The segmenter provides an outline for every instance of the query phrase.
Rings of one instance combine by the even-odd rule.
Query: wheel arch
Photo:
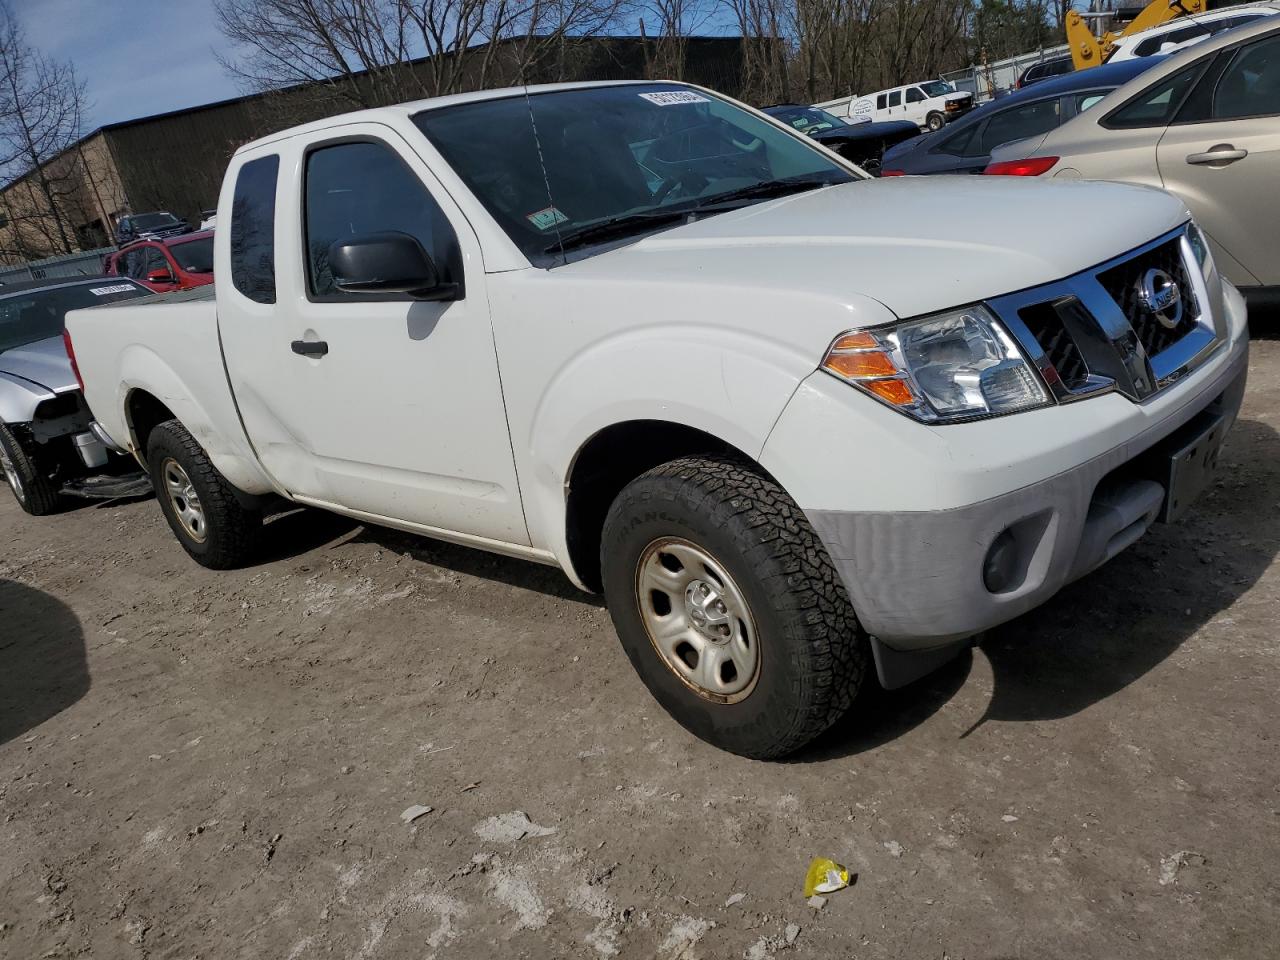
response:
[[[608,510],[617,496],[627,484],[650,469],[681,457],[703,453],[735,456],[767,476],[769,472],[753,457],[737,446],[708,431],[679,422],[655,419],[634,419],[611,424],[597,431],[579,446],[567,470],[565,484],[565,543],[570,576],[581,585],[598,592],[602,587],[600,557],[601,535]]]

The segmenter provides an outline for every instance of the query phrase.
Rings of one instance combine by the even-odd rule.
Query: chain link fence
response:
[[[45,259],[15,266],[0,267],[0,284],[29,280],[39,280],[64,277],[95,276],[103,273],[106,257],[115,251],[116,247],[105,247],[90,251],[85,251]]]

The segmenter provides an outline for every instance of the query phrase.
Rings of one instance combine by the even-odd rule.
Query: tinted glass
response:
[[[907,102],[911,103],[920,102],[926,99],[923,93],[918,88],[911,88],[906,91]]]
[[[171,214],[162,212],[136,215],[131,218],[131,222],[134,228],[141,230],[151,230],[168,228],[179,224],[178,219]]]
[[[567,252],[559,245],[566,234],[626,217],[633,223],[714,203],[720,195],[784,181],[797,188],[813,188],[856,178],[807,141],[709,94],[678,87],[644,84],[560,91],[474,102],[419,113],[414,121],[531,262],[547,267],[564,260]],[[658,227],[638,227],[631,235],[678,225],[667,219]]]
[[[1196,63],[1149,88],[1110,115],[1106,120],[1106,125],[1112,127],[1130,128],[1167,125],[1202,68],[1203,63]]]
[[[163,271],[166,273],[171,273],[171,266],[161,250],[157,247],[147,247],[144,273],[148,275],[155,271]]]
[[[132,299],[150,294],[147,290],[119,278],[104,279],[100,281],[0,297],[0,352],[23,345],[62,335],[65,314],[70,310]]]
[[[941,142],[938,146],[934,148],[934,152],[941,153],[952,156],[966,156],[972,154],[969,153],[971,146],[976,147],[977,141],[975,136],[982,124],[974,124]]]
[[[396,231],[415,237],[443,273],[456,268],[456,238],[441,209],[417,175],[384,143],[356,142],[325,147],[309,153],[306,163],[306,242],[309,260],[309,284],[313,296],[349,296],[335,287],[328,261],[328,248],[337,240],[384,231]]]
[[[809,134],[847,126],[842,120],[824,111],[810,107],[769,108],[766,112],[780,121],[804,133]]]
[[[880,94],[877,96],[876,105],[876,109],[885,109],[887,102],[887,94]]]
[[[990,118],[982,134],[982,153],[988,153],[1002,144],[1028,137],[1038,136],[1056,128],[1060,122],[1060,106],[1057,97],[1022,105],[999,113]]]
[[[211,273],[213,269],[213,237],[207,237],[199,239],[170,245],[169,252],[183,270],[194,273]]]
[[[1221,120],[1280,114],[1280,36],[1274,35],[1240,49],[1226,69],[1216,87],[1213,101],[1212,118]]]
[[[275,303],[274,235],[275,201],[279,156],[273,155],[248,162],[239,171],[233,197],[230,230],[230,253],[232,280],[235,287],[241,294],[259,303]]]
[[[894,107],[900,105],[902,96],[901,91],[893,91],[888,96],[888,103],[889,107]]]

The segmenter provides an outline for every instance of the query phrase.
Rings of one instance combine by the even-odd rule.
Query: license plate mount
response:
[[[1166,495],[1159,519],[1163,522],[1174,522],[1181,518],[1211,481],[1215,472],[1219,454],[1226,431],[1226,419],[1219,414],[1205,414],[1184,428],[1168,441],[1165,463],[1165,481]]]

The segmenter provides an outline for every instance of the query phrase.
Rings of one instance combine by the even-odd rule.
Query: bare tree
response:
[[[78,245],[73,223],[83,218],[85,179],[80,153],[71,150],[81,135],[86,89],[69,63],[55,62],[30,46],[8,2],[0,0],[0,171],[10,183],[5,192],[3,205],[19,256],[25,257],[74,252]]]
[[[627,0],[215,0],[219,27],[226,37],[248,51],[238,59],[223,59],[224,66],[254,92],[306,86],[295,95],[327,93],[335,110],[368,107],[479,88],[520,79],[536,65],[543,73],[562,74],[571,40],[600,33],[616,22]]]

